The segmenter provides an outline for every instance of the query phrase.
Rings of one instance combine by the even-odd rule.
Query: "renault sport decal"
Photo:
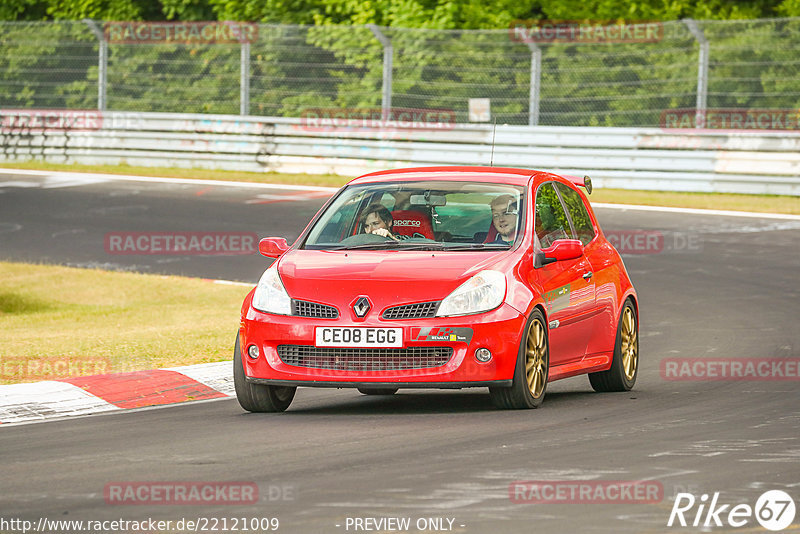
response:
[[[414,341],[441,341],[470,343],[474,332],[471,328],[457,327],[429,327],[427,328],[411,328],[411,339]]]

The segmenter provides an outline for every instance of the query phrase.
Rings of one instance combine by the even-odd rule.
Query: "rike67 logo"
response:
[[[796,508],[793,498],[785,492],[780,490],[771,490],[760,495],[756,502],[754,507],[748,504],[721,504],[719,500],[720,493],[716,491],[710,499],[708,494],[701,495],[699,499],[691,493],[677,493],[667,524],[668,527],[702,527],[706,528],[727,526],[737,528],[747,525],[755,519],[763,528],[772,531],[782,531],[788,528],[794,521]]]

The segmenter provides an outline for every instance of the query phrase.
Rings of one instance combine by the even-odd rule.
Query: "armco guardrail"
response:
[[[597,186],[653,190],[800,195],[800,132],[671,129],[496,126],[451,124],[384,124],[382,128],[330,125],[299,118],[272,118],[251,116],[81,111],[29,111],[1,112],[2,162],[38,160],[56,163],[119,164],[235,170],[351,174],[392,167],[445,164],[513,166],[592,176]]]

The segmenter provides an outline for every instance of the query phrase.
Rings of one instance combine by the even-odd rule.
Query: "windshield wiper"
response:
[[[418,243],[401,241],[387,240],[386,242],[376,243],[364,243],[356,245],[346,246],[334,246],[328,250],[380,250],[387,249],[410,250],[445,250],[450,249],[442,243],[434,242]]]
[[[375,249],[373,250],[378,250],[397,247],[398,243],[392,240],[389,240],[385,242],[371,243],[364,243],[356,245],[352,245],[332,246],[327,250],[355,250],[359,249],[366,250]]]
[[[469,244],[450,246],[446,247],[446,250],[478,250],[487,249],[498,250],[502,250],[510,248],[510,245],[501,243],[473,243]]]
[[[453,251],[476,250],[506,250],[510,248],[510,245],[499,243],[480,243],[453,245],[442,243],[433,242],[427,243],[409,243],[401,241],[387,241],[384,243],[370,243],[348,246],[333,246],[327,250],[383,250],[387,249],[410,250],[436,250]]]
[[[436,242],[418,243],[411,243],[400,241],[398,243],[401,249],[406,250],[446,250],[447,248],[445,244]]]

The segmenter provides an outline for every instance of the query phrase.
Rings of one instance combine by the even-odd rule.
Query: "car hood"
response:
[[[285,288],[291,298],[339,306],[349,306],[358,296],[368,296],[377,309],[398,304],[441,300],[466,280],[481,270],[494,267],[509,260],[510,252],[467,252],[355,251],[331,251],[291,250],[279,259],[278,269]]]

